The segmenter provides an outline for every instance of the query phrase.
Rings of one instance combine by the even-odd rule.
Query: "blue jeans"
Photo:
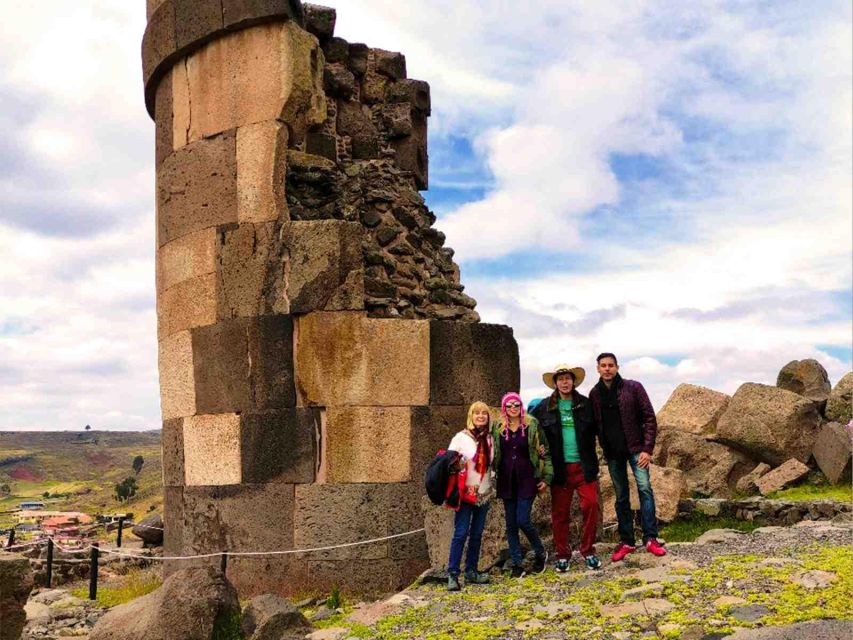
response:
[[[534,497],[525,499],[503,499],[505,513],[506,531],[511,561],[514,566],[521,566],[523,557],[519,534],[519,530],[524,532],[538,558],[544,558],[545,550],[537,531],[530,518]]]
[[[633,546],[635,542],[633,523],[633,514],[631,510],[627,464],[630,464],[637,486],[640,505],[641,523],[643,534],[643,545],[651,538],[657,538],[658,534],[656,511],[653,492],[650,481],[649,468],[642,468],[638,467],[639,454],[631,454],[628,460],[608,460],[607,462],[616,497],[615,506],[618,524],[618,531],[621,542]]]
[[[483,530],[484,530],[489,507],[488,503],[478,507],[467,503],[462,503],[455,515],[454,532],[450,547],[450,552],[448,564],[448,574],[459,576],[463,550],[467,538],[468,542],[465,571],[477,571]]]

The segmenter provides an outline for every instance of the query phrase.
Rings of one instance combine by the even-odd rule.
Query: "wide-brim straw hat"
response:
[[[585,379],[585,370],[581,367],[571,367],[566,364],[560,364],[553,370],[555,371],[545,372],[542,376],[542,380],[549,388],[554,389],[556,388],[555,379],[556,375],[562,373],[571,373],[574,378],[574,387],[579,387]]]

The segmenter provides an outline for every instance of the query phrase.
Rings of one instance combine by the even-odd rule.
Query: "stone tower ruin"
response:
[[[425,464],[464,424],[468,404],[478,398],[495,405],[502,393],[519,385],[518,348],[509,327],[482,324],[459,280],[459,270],[419,191],[428,188],[427,119],[430,113],[429,85],[406,77],[405,56],[334,37],[335,11],[291,0],[147,0],[148,22],[142,45],[145,102],[156,124],[157,296],[167,555],[299,549],[372,539],[423,527],[420,505]],[[228,574],[242,594],[273,592],[288,594],[337,585],[358,592],[403,587],[429,565],[423,534],[372,544],[304,554],[229,559]],[[170,560],[167,573],[187,564]]]

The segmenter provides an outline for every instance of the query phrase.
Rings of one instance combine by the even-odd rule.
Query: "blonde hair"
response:
[[[481,401],[476,401],[471,404],[468,411],[466,428],[473,431],[474,427],[473,416],[476,411],[486,411],[488,415],[487,427],[491,425],[492,417],[492,412],[489,406],[485,403]]]

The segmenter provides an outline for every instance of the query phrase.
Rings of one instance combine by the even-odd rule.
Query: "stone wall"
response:
[[[146,103],[155,123],[157,214],[157,294],[165,504],[165,555],[296,549],[353,542],[421,528],[422,475],[428,459],[462,427],[468,403],[478,399],[495,405],[504,391],[519,388],[518,350],[510,328],[481,324],[459,282],[459,271],[418,191],[427,186],[426,121],[430,109],[427,84],[406,79],[404,56],[333,38],[334,11],[287,0],[149,0],[149,21],[142,45]],[[243,594],[274,591],[285,595],[335,585],[358,592],[401,588],[429,565],[423,534],[390,541],[320,553],[229,560],[228,573]],[[167,573],[186,563],[166,562]]]

